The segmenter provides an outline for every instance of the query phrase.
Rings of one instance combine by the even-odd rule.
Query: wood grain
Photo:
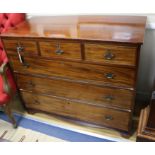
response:
[[[54,96],[63,97],[68,99],[95,105],[100,106],[107,106],[112,108],[117,107],[115,108],[120,108],[123,110],[130,111],[133,107],[134,96],[134,92],[132,91],[121,89],[105,87],[101,87],[93,85],[71,82],[63,80],[42,78],[32,76],[28,76],[21,74],[16,74],[16,81],[20,90],[25,90],[32,91],[32,93],[39,93],[46,94]]]
[[[146,21],[146,17],[139,16],[94,16],[74,16],[40,17],[36,17],[29,19],[1,35],[4,46],[10,61],[10,64],[15,75],[20,94],[26,108],[28,110],[60,115],[64,117],[68,117],[98,125],[114,128],[120,130],[129,131],[131,128],[135,94],[140,48],[141,44],[143,44]],[[16,51],[16,47],[19,42],[25,48],[20,53]]]
[[[146,21],[147,17],[141,16],[92,16],[94,15],[88,16],[64,16],[42,17],[37,17],[31,18],[28,20],[22,23],[18,26],[17,27],[6,32],[1,35],[7,37],[21,37],[28,38],[26,37],[32,38],[36,37],[45,38],[57,38],[66,39],[89,40],[96,41],[117,42],[141,44],[142,44],[144,40],[144,36]]]
[[[41,41],[39,42],[41,53],[41,54],[43,57],[54,58],[58,58],[71,59],[75,60],[77,59],[81,60],[81,48],[80,43],[71,42],[67,41],[68,42],[63,41],[59,40],[61,41],[56,40],[58,41]],[[57,53],[58,50],[62,50],[62,53]]]
[[[104,84],[111,84],[115,86],[120,86],[129,88],[133,88],[135,84],[135,73],[133,69],[115,67],[103,66],[89,64],[85,64],[73,62],[54,61],[46,60],[45,60],[37,58],[37,60],[25,57],[25,63],[27,63],[29,67],[23,66],[19,61],[17,57],[12,56],[11,55],[10,60],[13,66],[14,71],[22,73],[37,74],[39,74],[49,76],[57,76],[65,78],[70,78],[76,80],[80,80],[84,81],[89,82],[95,81],[93,82],[100,84],[106,83]],[[108,74],[112,74],[114,77],[111,79],[107,79]]]
[[[19,39],[5,39],[3,40],[4,46],[8,54],[12,54],[16,55],[17,53],[17,49],[18,45],[22,45],[20,46],[24,48],[23,49],[21,53],[21,54],[26,55],[38,55],[38,51],[36,43],[36,41],[23,40]]]
[[[80,120],[93,123],[93,124],[102,125],[115,128],[123,130],[128,130],[128,128],[130,121],[130,113],[113,110],[105,108],[101,108],[94,106],[87,105],[74,102],[71,102],[66,100],[62,100],[41,95],[36,95],[38,94],[32,95],[31,93],[25,92],[22,91],[21,93],[25,102],[25,106],[28,108],[32,108],[45,111],[56,114],[66,116]]]
[[[88,61],[97,62],[105,64],[106,63],[110,64],[114,64],[119,65],[117,64],[124,65],[135,66],[136,64],[136,57],[137,47],[135,46],[124,46],[112,44],[106,45],[108,44],[89,44],[87,43],[83,46],[85,46],[85,60]]]

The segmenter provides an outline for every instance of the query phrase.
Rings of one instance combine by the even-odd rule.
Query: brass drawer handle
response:
[[[57,48],[55,52],[57,55],[61,55],[65,52],[61,49],[59,42],[56,46],[56,47]]]
[[[108,96],[105,96],[105,98],[107,101],[111,101],[115,99],[114,96],[110,95],[106,95]]]
[[[63,50],[59,49],[58,49],[54,52],[58,55],[61,55],[65,52]]]
[[[104,56],[105,59],[107,60],[111,60],[115,58],[115,56],[112,52],[108,51],[107,51]]]
[[[106,73],[105,76],[107,79],[114,79],[115,75],[112,73]]]
[[[106,115],[104,118],[108,121],[114,120],[112,119],[114,118],[110,115]]]

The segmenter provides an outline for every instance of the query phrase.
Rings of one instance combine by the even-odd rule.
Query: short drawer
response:
[[[103,125],[105,126],[123,130],[128,131],[130,124],[130,117],[131,113],[118,111],[106,108],[101,108],[94,106],[73,102],[66,100],[62,100],[57,98],[44,96],[42,95],[33,94],[26,92],[21,92],[22,97],[26,107],[29,108],[39,110],[46,112],[55,114],[68,117],[87,122],[99,125]]]
[[[60,97],[62,97],[73,100],[77,100],[80,102],[86,103],[99,106],[104,106],[121,108],[127,110],[131,110],[133,106],[134,102],[134,92],[132,91],[121,89],[105,87],[101,87],[93,85],[85,84],[83,84],[75,82],[68,81],[55,79],[42,78],[31,76],[19,74],[16,74],[16,81],[20,90],[26,90],[31,91],[35,93],[42,93]]]
[[[69,79],[82,81],[90,83],[100,84],[103,85],[103,84],[115,86],[133,88],[135,85],[135,71],[134,69],[126,68],[115,67],[103,66],[89,64],[85,64],[74,62],[65,62],[61,61],[45,60],[37,58],[38,59],[29,58],[25,58],[24,60],[24,64],[21,64],[17,57],[10,56],[10,62],[13,66],[14,71],[24,73],[34,74],[38,74],[48,76],[53,76],[61,78],[65,78]]]
[[[47,42],[43,41],[45,42],[39,42],[41,53],[41,54],[43,57],[54,58],[56,58],[71,59],[76,60],[81,59],[81,50],[80,43],[71,42],[57,41],[45,41]]]
[[[93,44],[87,43],[84,45],[85,49],[85,57],[86,61],[89,61],[101,63],[106,63],[122,65],[135,66],[136,66],[136,61],[137,47],[123,46],[116,45],[98,44]]]
[[[14,40],[8,39],[4,39],[3,42],[6,50],[8,54],[12,54],[17,55],[17,48],[21,48],[20,54],[23,55],[21,54],[28,55],[38,55],[37,45],[35,41],[20,40],[16,39]]]

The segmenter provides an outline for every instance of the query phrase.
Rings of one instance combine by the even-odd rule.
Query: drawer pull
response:
[[[108,121],[113,120],[113,117],[110,115],[106,115],[104,118]]]
[[[57,43],[57,48],[55,52],[57,55],[62,55],[64,52],[61,48],[59,43],[58,45]]]
[[[20,45],[20,44],[19,42],[18,45],[16,48],[18,56],[20,63],[24,66],[28,67],[30,66],[26,63],[25,63],[24,59],[20,53],[21,52],[22,52],[24,48]]]
[[[115,55],[109,51],[107,51],[104,56],[105,59],[107,60],[111,60],[115,58]]]
[[[107,79],[114,79],[115,75],[112,73],[106,73],[105,76]]]
[[[23,48],[20,44],[19,42],[16,48],[18,55],[18,56],[20,63],[24,64],[23,63],[23,59],[20,53],[21,52],[23,51]]]
[[[111,101],[115,99],[114,98],[112,95],[109,95],[105,96],[105,98],[107,101]]]
[[[58,55],[62,55],[64,53],[63,50],[59,49],[58,49],[54,52]]]

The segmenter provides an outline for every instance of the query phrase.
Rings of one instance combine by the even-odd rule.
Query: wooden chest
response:
[[[32,18],[6,33],[2,35],[2,39],[4,46],[9,58],[11,67],[23,102],[27,110],[32,110],[54,114],[81,121],[124,131],[129,131],[131,127],[134,104],[138,62],[139,58],[140,47],[143,42],[145,29],[146,17],[116,16],[65,16],[63,17],[38,17]]]

